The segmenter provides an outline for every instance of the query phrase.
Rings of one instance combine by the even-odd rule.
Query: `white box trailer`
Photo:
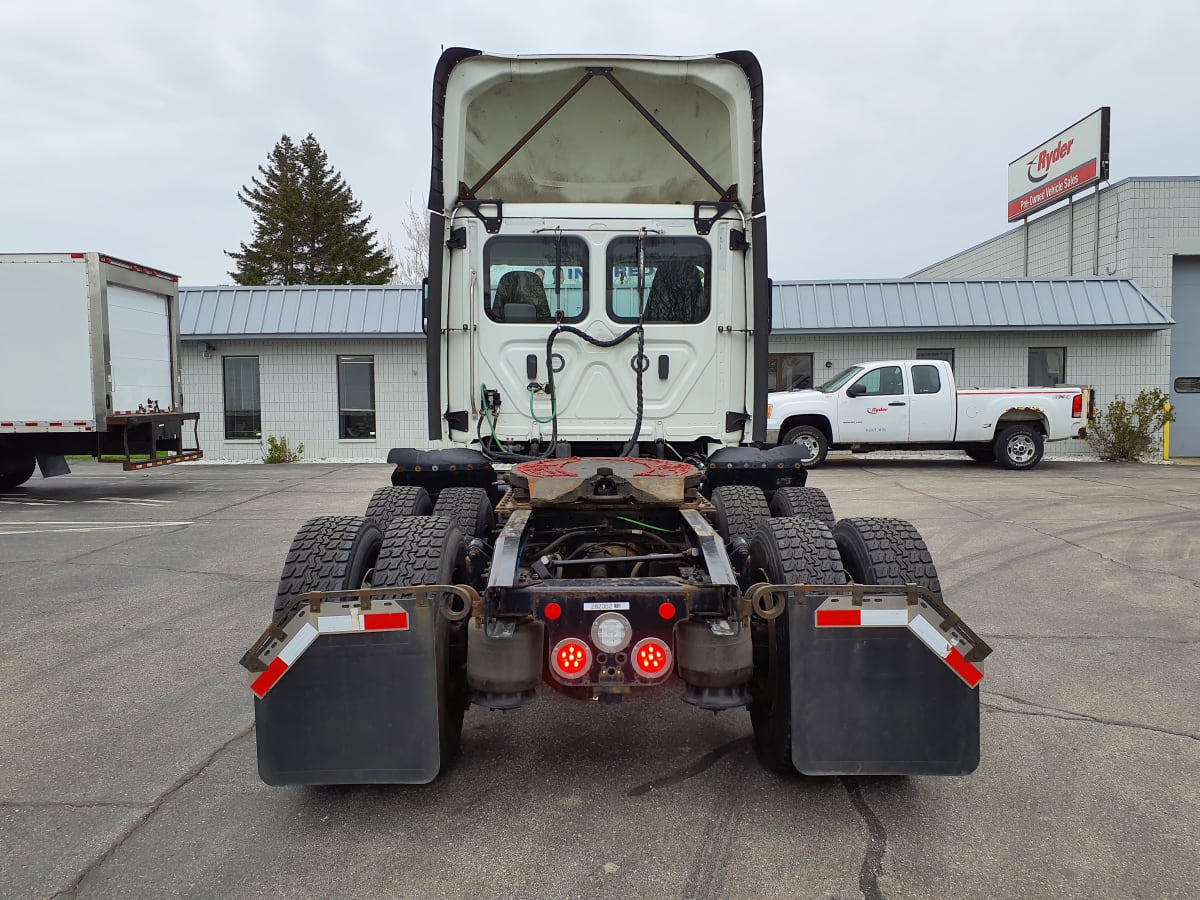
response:
[[[95,252],[82,253],[0,254],[0,489],[10,489],[28,480],[37,464],[47,476],[67,473],[65,454],[122,455],[127,470],[202,458],[196,435],[199,413],[184,411],[179,364],[178,276]],[[192,447],[184,448],[184,431],[190,423]]]

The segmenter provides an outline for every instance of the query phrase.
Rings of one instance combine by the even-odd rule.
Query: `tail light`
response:
[[[585,642],[576,638],[567,638],[556,644],[551,653],[551,664],[557,674],[566,679],[576,679],[586,676],[591,667],[592,657],[591,650]]]
[[[651,679],[662,677],[670,672],[672,665],[672,655],[670,647],[661,639],[652,637],[641,640],[634,646],[631,661],[636,673],[646,678]]]
[[[1072,418],[1082,418],[1082,410],[1083,398],[1082,394],[1077,394],[1073,397],[1072,404]]]

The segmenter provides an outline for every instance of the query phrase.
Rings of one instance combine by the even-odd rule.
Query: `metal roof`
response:
[[[808,281],[775,281],[772,299],[773,333],[887,333],[916,331],[1163,330],[1175,322],[1130,279],[1055,279]],[[421,288],[414,286],[365,286],[181,287],[181,337],[185,339],[277,337],[421,337]]]
[[[252,286],[180,287],[182,339],[279,337],[328,338],[366,337],[422,337],[421,288],[412,286],[370,285],[366,286]]]
[[[775,281],[772,299],[773,334],[806,333],[889,333],[934,330],[959,331],[1164,330],[1175,322],[1130,279],[1065,278],[1057,279],[1030,278],[1026,279],[957,280]]]

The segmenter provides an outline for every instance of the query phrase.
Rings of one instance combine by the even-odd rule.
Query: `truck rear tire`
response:
[[[382,535],[374,521],[363,517],[327,516],[310,519],[299,529],[291,545],[283,567],[275,600],[273,617],[277,622],[288,605],[294,598],[312,591],[354,590],[363,587],[380,551]]]
[[[1044,437],[1040,430],[1028,425],[1018,424],[1006,427],[997,436],[994,447],[997,462],[1004,468],[1014,470],[1028,470],[1036,466],[1042,458],[1044,450]]]
[[[454,487],[444,489],[440,492],[433,510],[434,515],[449,517],[457,523],[467,542],[476,537],[486,539],[495,523],[495,514],[485,489],[473,487]]]
[[[715,526],[727,543],[738,536],[749,542],[761,523],[771,518],[771,512],[762,489],[756,486],[738,485],[723,485],[714,489],[711,500],[716,509]]]
[[[770,513],[777,518],[784,518],[796,516],[823,521],[828,527],[832,528],[836,520],[829,501],[822,489],[809,487],[785,487],[777,490],[770,503]]]
[[[389,526],[378,554],[372,581],[373,587],[438,584],[460,584],[465,582],[465,545],[462,532],[454,519],[439,515],[399,517]],[[441,658],[445,667],[437,673],[438,681],[440,740],[443,772],[459,751],[464,713],[469,701],[466,673],[467,647],[466,621],[450,622],[438,606],[435,642],[446,649]]]
[[[829,442],[825,434],[819,428],[808,425],[801,425],[788,430],[783,436],[780,444],[794,444],[806,447],[810,452],[810,459],[804,462],[805,467],[814,468],[823,462],[828,454]]]
[[[430,515],[433,511],[433,505],[428,493],[424,487],[414,486],[388,487],[377,488],[366,508],[365,517],[374,521],[381,531],[385,531],[395,518],[418,515]]]
[[[766,767],[783,775],[796,772],[792,759],[791,685],[788,613],[786,608],[781,616],[767,621],[752,619],[754,675],[750,683],[751,702],[749,706],[757,755]],[[801,518],[775,518],[761,523],[750,544],[750,577],[754,582],[764,578],[775,584],[844,584],[846,577],[833,535],[823,522]]]
[[[858,584],[897,585],[913,583],[931,590],[941,598],[941,588],[936,569],[927,546],[917,529],[907,521],[893,518],[859,517],[840,520],[832,531],[846,574]]]
[[[34,456],[7,456],[0,458],[0,490],[6,490],[14,488],[23,484],[31,478],[36,467],[36,460]]]

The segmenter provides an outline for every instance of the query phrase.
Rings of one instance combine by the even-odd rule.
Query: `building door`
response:
[[[1200,256],[1177,256],[1174,260],[1171,314],[1176,322],[1171,333],[1170,401],[1177,417],[1171,427],[1170,450],[1172,457],[1200,457]]]

